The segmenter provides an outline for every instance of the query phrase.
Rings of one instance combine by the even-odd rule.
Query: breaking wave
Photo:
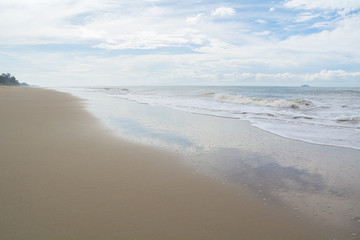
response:
[[[343,118],[337,119],[337,122],[344,122],[355,123],[353,124],[357,123],[360,123],[360,116],[357,116],[353,117]]]
[[[214,99],[217,101],[247,105],[253,105],[269,107],[282,108],[287,108],[304,110],[313,108],[315,105],[314,103],[308,100],[302,99],[289,100],[287,99],[264,99],[260,98],[246,97],[239,95],[218,94],[214,94]]]

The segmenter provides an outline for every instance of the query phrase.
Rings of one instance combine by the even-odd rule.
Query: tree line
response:
[[[19,81],[14,77],[16,76],[13,76],[9,73],[2,73],[0,76],[0,85],[9,86],[27,86],[27,84],[25,83],[19,83]]]

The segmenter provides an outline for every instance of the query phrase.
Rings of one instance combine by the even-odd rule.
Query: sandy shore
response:
[[[192,174],[192,170],[182,165],[174,155],[155,149],[126,142],[115,137],[84,109],[81,101],[67,94],[44,89],[0,87],[0,240],[25,239],[167,239],[329,239],[332,233],[329,229],[325,230],[315,223],[297,219],[286,209],[265,206],[262,201],[255,198],[250,193],[226,186],[208,177]]]

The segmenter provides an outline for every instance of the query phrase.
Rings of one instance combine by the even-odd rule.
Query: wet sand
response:
[[[175,155],[152,148],[127,142],[116,137],[85,110],[82,101],[67,94],[48,90],[33,88],[0,87],[0,239],[133,239],[330,239],[336,235],[336,229],[329,229],[314,220],[296,218],[290,210],[277,206],[267,206],[250,191],[229,185],[224,185],[216,179],[201,175],[194,174],[191,168],[183,165]]]

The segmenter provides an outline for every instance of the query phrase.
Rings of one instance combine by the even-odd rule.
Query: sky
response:
[[[205,0],[13,0],[0,0],[0,73],[11,73],[21,82],[47,87],[56,86],[119,86],[152,85],[213,85],[268,86],[297,86],[305,84],[315,86],[360,87],[360,0],[292,0],[276,1],[254,0],[221,1]]]

